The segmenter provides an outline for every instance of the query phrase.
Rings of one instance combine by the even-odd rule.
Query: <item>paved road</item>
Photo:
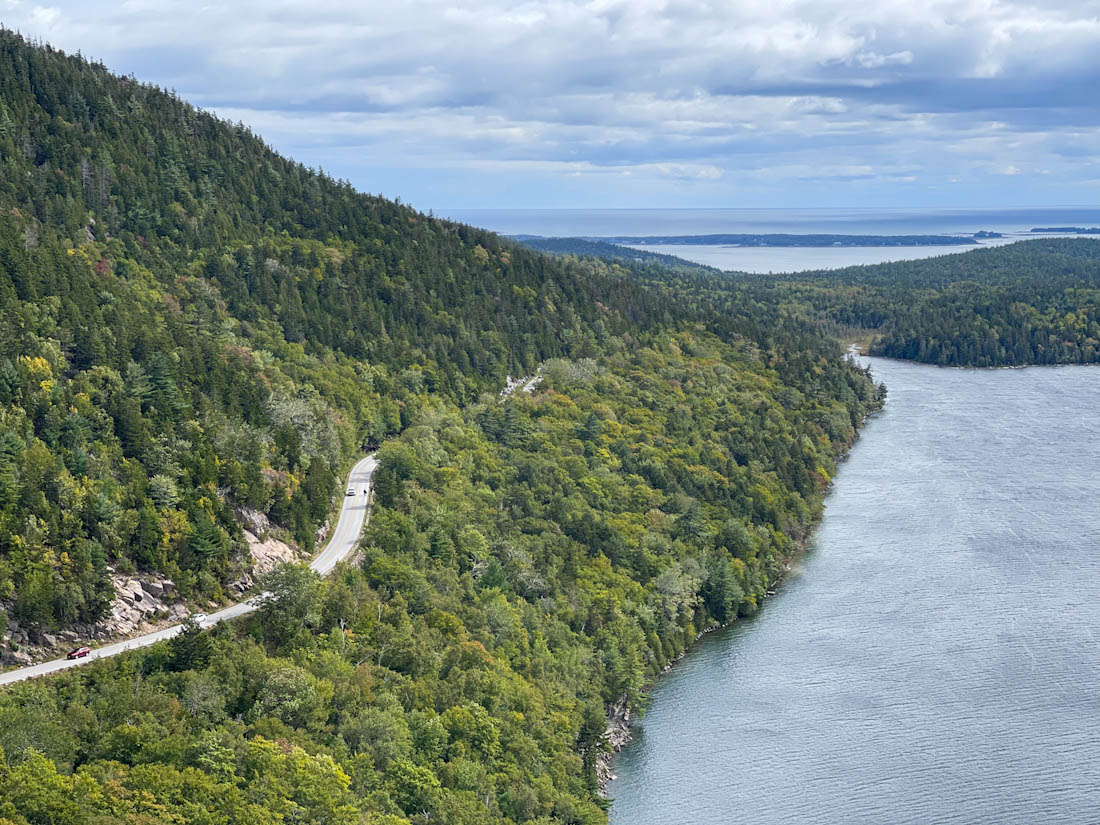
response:
[[[335,565],[353,553],[368,514],[370,485],[377,463],[372,454],[359,461],[351,471],[345,491],[352,490],[354,495],[345,495],[338,522],[327,545],[311,562],[310,567],[323,576],[331,572]],[[146,635],[96,648],[85,658],[72,660],[64,659],[53,660],[0,674],[0,685],[10,684],[83,664],[95,660],[118,655],[126,651],[148,646],[176,635],[183,625],[175,625]],[[263,594],[207,615],[201,624],[206,627],[250,613],[257,609]]]

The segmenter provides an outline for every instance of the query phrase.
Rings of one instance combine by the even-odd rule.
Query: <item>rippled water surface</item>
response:
[[[949,370],[875,359],[872,369],[891,389],[887,408],[870,423],[837,479],[814,547],[758,616],[707,638],[659,683],[634,741],[615,762],[613,825],[696,823],[1081,823],[1100,820],[1100,368],[1079,367],[984,371]]]

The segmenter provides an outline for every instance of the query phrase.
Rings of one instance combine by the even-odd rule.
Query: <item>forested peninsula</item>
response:
[[[1038,239],[924,259],[788,274],[721,273],[680,263],[657,273],[639,268],[635,276],[678,305],[717,319],[739,314],[770,325],[786,324],[846,343],[858,342],[865,353],[946,366],[990,367],[1100,363],[1100,240],[1073,238]],[[620,260],[619,254],[596,245],[576,248],[586,254]]]
[[[986,367],[1090,363],[1100,362],[1100,241],[1084,239],[1042,239],[928,259],[804,274],[769,283],[757,278],[746,278],[747,289],[764,300],[781,302],[791,316],[817,323],[822,331],[840,338],[869,339],[869,353],[946,366]]]
[[[721,270],[675,256],[608,242],[575,238],[547,238],[532,236],[518,235],[512,237],[528,248],[559,255],[571,255],[579,257],[589,257],[643,264],[657,264],[671,269],[700,271],[717,273]]]
[[[197,610],[226,600],[251,568],[242,519],[308,551],[340,493],[336,479],[367,449],[379,444],[375,510],[358,560],[323,581],[298,564],[278,568],[256,584],[274,594],[255,615],[205,632],[193,626],[171,641],[0,693],[0,821],[15,823],[603,823],[595,771],[610,706],[637,703],[641,688],[706,627],[753,611],[812,528],[837,463],[883,395],[864,370],[841,359],[839,346],[798,319],[751,307],[728,312],[667,301],[677,273],[648,263],[552,258],[479,230],[436,219],[281,158],[243,126],[225,123],[158,89],[4,31],[0,36],[0,642],[4,657],[49,647],[53,633],[93,638],[112,609],[118,575],[172,583],[179,600]],[[540,371],[534,392],[499,396],[507,377]]]

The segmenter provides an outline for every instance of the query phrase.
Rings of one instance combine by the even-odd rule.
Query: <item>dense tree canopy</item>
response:
[[[819,517],[825,489],[864,416],[881,404],[882,391],[811,324],[762,300],[731,309],[714,289],[676,300],[684,272],[639,261],[560,260],[369,195],[278,156],[249,132],[104,68],[0,32],[0,602],[21,625],[39,631],[98,619],[111,596],[108,568],[166,572],[185,598],[217,599],[242,564],[241,508],[260,510],[307,548],[330,509],[338,476],[367,446],[381,443],[376,505],[359,560],[323,582],[301,567],[283,567],[264,582],[264,607],[245,620],[207,632],[190,623],[173,641],[0,693],[0,823],[599,823],[605,820],[594,773],[608,705],[639,702],[639,690],[705,628],[753,611]],[[502,400],[505,376],[536,372],[541,381]]]
[[[272,595],[254,619],[209,633],[191,627],[168,644],[0,694],[0,742],[8,762],[0,767],[0,814],[15,822],[178,821],[218,823],[277,822],[600,823],[605,815],[595,796],[595,757],[603,747],[604,707],[623,699],[636,706],[642,686],[708,627],[754,611],[821,513],[824,490],[861,417],[878,402],[870,381],[835,358],[822,356],[799,390],[783,383],[755,344],[727,345],[707,333],[662,333],[647,346],[613,347],[598,359],[548,360],[537,391],[459,408],[437,403],[381,449],[376,510],[366,533],[362,561],[325,582],[301,567],[286,566],[263,584]]]
[[[174,578],[184,596],[221,597],[222,586],[240,572],[241,540],[232,509],[241,505],[266,512],[306,548],[329,511],[335,479],[362,444],[375,443],[407,426],[427,396],[465,404],[550,357],[595,355],[607,337],[670,320],[669,311],[619,276],[602,278],[580,266],[565,266],[481,231],[432,219],[390,201],[365,195],[276,155],[246,130],[220,121],[159,90],[108,74],[103,68],[0,32],[0,556],[0,598],[27,627],[51,627],[101,617],[109,598],[108,568],[157,570]]]
[[[933,258],[776,276],[739,273],[712,274],[683,267],[661,271],[651,266],[639,275],[682,307],[693,306],[723,329],[754,329],[756,338],[789,335],[792,330],[849,341],[870,342],[869,353],[947,366],[1018,366],[1034,364],[1097,363],[1100,359],[1100,241],[1085,239],[1041,239]],[[619,258],[596,249],[587,252],[614,260]]]

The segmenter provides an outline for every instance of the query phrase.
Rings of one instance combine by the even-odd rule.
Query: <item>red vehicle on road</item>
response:
[[[67,655],[67,659],[75,659],[85,657],[89,655],[91,651],[91,647],[83,646],[70,651]]]

